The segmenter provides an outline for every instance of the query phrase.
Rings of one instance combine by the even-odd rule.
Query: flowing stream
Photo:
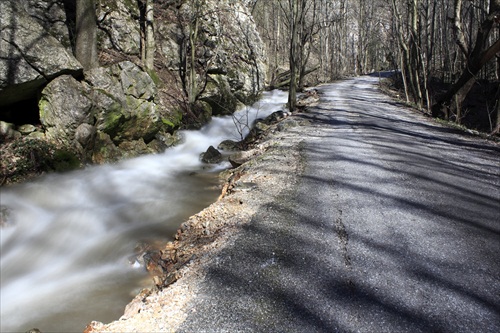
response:
[[[227,162],[208,168],[200,162],[199,155],[211,145],[216,146],[225,139],[240,140],[242,128],[246,133],[246,125],[279,109],[286,101],[286,93],[275,91],[266,94],[253,106],[240,111],[233,117],[215,118],[200,131],[182,131],[183,143],[160,154],[144,156],[111,165],[95,166],[64,174],[53,174],[29,183],[0,189],[0,204],[7,217],[7,223],[0,229],[1,247],[0,332],[24,332],[35,327],[44,332],[81,332],[91,320],[109,322],[120,318],[126,305],[144,285],[148,278],[144,268],[134,261],[134,250],[140,243],[169,240],[183,221],[215,201],[219,192],[217,188],[217,172],[229,166]]]

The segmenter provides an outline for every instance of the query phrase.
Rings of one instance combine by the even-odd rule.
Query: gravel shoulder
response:
[[[277,123],[269,127],[248,152],[252,158],[241,166],[221,173],[222,193],[217,201],[182,224],[177,233],[175,241],[168,243],[161,253],[163,257],[169,257],[175,264],[166,276],[152,278],[157,280],[166,279],[169,285],[163,288],[144,289],[127,307],[121,319],[108,324],[92,321],[84,332],[175,332],[187,317],[187,305],[196,295],[209,267],[216,259],[222,249],[234,243],[244,226],[248,224],[254,215],[265,206],[273,203],[280,194],[292,190],[304,165],[301,145],[303,133],[308,130],[310,123],[302,118],[300,114],[294,114],[282,121],[294,123],[292,127],[284,129]]]

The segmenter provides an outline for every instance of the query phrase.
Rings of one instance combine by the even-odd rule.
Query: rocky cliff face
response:
[[[81,158],[98,163],[162,150],[173,141],[169,138],[176,129],[193,122],[200,125],[214,114],[231,114],[240,104],[253,102],[264,86],[265,60],[263,46],[252,18],[243,2],[231,0],[167,0],[155,2],[155,30],[156,52],[154,71],[144,71],[141,60],[144,36],[144,10],[142,1],[122,0],[101,0],[97,2],[99,63],[101,67],[83,72],[81,64],[73,57],[75,22],[75,2],[68,0],[1,0],[0,5],[0,117],[3,129],[0,138],[3,142],[24,139],[19,129],[28,124],[35,125],[36,135],[31,132],[31,139],[44,140],[75,153]]]
[[[34,8],[24,1],[12,1],[0,1],[0,10],[2,17],[0,21],[0,107],[33,98],[46,83],[60,75],[65,74],[77,75],[81,72],[82,68],[78,61],[67,50],[38,20],[29,14],[26,8]]]

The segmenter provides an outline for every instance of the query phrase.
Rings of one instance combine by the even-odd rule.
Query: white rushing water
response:
[[[91,320],[108,322],[119,318],[124,308],[141,286],[140,281],[147,278],[144,268],[131,265],[130,259],[138,242],[170,239],[182,222],[214,201],[217,196],[216,177],[209,174],[228,166],[228,161],[206,171],[198,156],[211,145],[216,146],[225,139],[240,140],[240,134],[232,117],[219,117],[199,131],[183,131],[183,143],[161,154],[144,156],[112,165],[96,166],[64,174],[53,174],[30,183],[0,189],[0,203],[3,210],[8,209],[7,224],[0,229],[1,247],[0,332],[24,332],[37,326],[42,332],[81,332]],[[263,94],[263,98],[252,107],[241,110],[236,116],[240,125],[250,123],[257,118],[264,117],[277,110],[286,102],[286,93],[276,91]]]

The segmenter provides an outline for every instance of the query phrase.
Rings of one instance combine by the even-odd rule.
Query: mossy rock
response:
[[[55,151],[52,163],[52,167],[54,171],[61,172],[69,171],[77,169],[81,167],[81,163],[79,159],[76,154],[70,151],[66,150],[58,150]]]
[[[108,134],[98,131],[94,145],[94,149],[92,157],[92,161],[97,164],[104,164],[102,163],[117,161],[122,158],[122,153],[115,145]]]
[[[183,112],[178,109],[174,109],[176,110],[172,110],[162,117],[161,120],[163,127],[163,131],[171,134],[178,129],[182,124],[183,116]]]
[[[51,142],[45,140],[23,137],[12,141],[2,147],[3,154],[0,163],[0,177],[4,177],[7,184],[14,183],[32,178],[48,172],[62,172],[76,169],[81,167],[81,162],[76,153],[68,149],[62,149]]]
[[[138,140],[126,141],[122,142],[118,147],[122,152],[124,158],[131,158],[139,156],[145,154],[152,153],[151,149],[147,146],[143,139],[142,138]]]
[[[130,110],[130,118],[120,127],[121,131],[112,140],[119,143],[125,140],[135,140],[144,139],[145,142],[149,142],[154,139],[155,134],[161,130],[163,124],[157,111],[157,106],[153,103],[128,97],[127,100],[129,103],[128,107]],[[135,105],[135,109],[131,109],[134,107]]]
[[[209,122],[211,120],[213,113],[211,105],[209,103],[202,101],[197,102],[197,106],[199,114],[198,119],[201,124],[205,124]]]
[[[158,75],[155,70],[147,70],[148,75],[150,76],[154,83],[156,87],[160,87],[162,83],[162,81]]]
[[[100,124],[98,128],[102,131],[108,134],[112,137],[114,137],[119,130],[121,125],[123,124],[126,119],[125,115],[118,110],[113,110],[115,111],[111,111],[104,114]]]

